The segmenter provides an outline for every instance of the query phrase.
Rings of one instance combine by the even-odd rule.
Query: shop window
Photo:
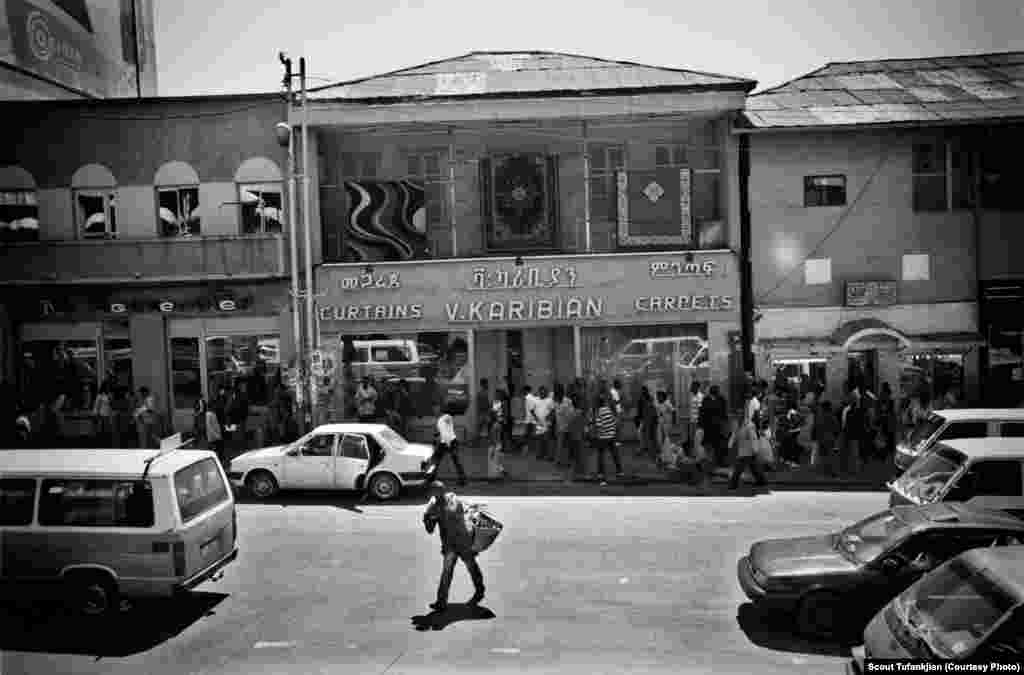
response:
[[[55,479],[43,481],[39,512],[39,523],[44,526],[105,527],[151,527],[154,522],[153,493],[140,482],[105,480],[77,480]]]
[[[465,332],[442,332],[438,333],[417,333],[394,336],[388,335],[360,335],[344,336],[338,346],[342,365],[339,385],[343,388],[345,407],[344,415],[350,419],[357,416],[353,397],[362,378],[367,377],[378,393],[377,415],[384,416],[395,389],[401,380],[405,380],[410,390],[413,417],[434,417],[434,408],[449,409],[456,415],[465,414],[469,404],[468,388],[471,377],[469,370],[468,341]]]
[[[448,204],[450,177],[447,171],[448,162],[447,151],[432,151],[412,153],[407,156],[407,178],[422,186],[424,191],[426,222],[428,229],[432,227],[445,227],[448,223]]]
[[[903,281],[927,281],[930,277],[930,260],[928,254],[904,254],[902,257],[902,277]]]
[[[845,205],[847,200],[847,190],[846,175],[817,175],[804,177],[804,207],[832,207]]]
[[[209,397],[214,400],[223,392],[239,392],[249,405],[264,406],[269,404],[280,380],[281,370],[279,347],[279,337],[275,335],[243,335],[239,336],[219,336],[206,338],[206,365]]]
[[[79,231],[83,238],[114,238],[117,234],[116,207],[116,193],[109,189],[93,189],[83,188],[74,190],[75,216]]]
[[[167,237],[188,237],[200,235],[199,190],[198,186],[157,187],[158,206],[159,210],[158,220],[161,235]]]
[[[69,412],[87,413],[91,411],[99,385],[99,371],[98,346],[95,340],[36,340],[22,342],[22,392],[35,406],[52,403],[59,394],[64,396],[63,410]]]
[[[809,259],[804,262],[805,284],[810,285],[817,285],[828,284],[832,282],[831,271],[831,262],[830,258],[825,258],[821,259]]]
[[[617,217],[616,186],[616,171],[627,169],[626,150],[626,145],[589,144],[588,151],[590,158],[590,184],[591,218],[595,221],[615,221]]]
[[[34,516],[36,491],[36,479],[15,479],[0,479],[0,526],[17,526],[30,525]]]
[[[199,338],[190,337],[171,338],[171,362],[172,390],[174,401],[174,408],[181,410],[188,409],[193,409],[196,402],[203,397]]]
[[[914,143],[912,151],[913,210],[918,212],[941,211],[971,208],[974,202],[974,181],[977,153],[958,139],[947,139],[931,138]]]
[[[998,129],[991,131],[992,135],[982,155],[981,162],[981,204],[983,208],[1006,211],[1024,211],[1024,192],[1021,188],[1024,183],[1024,173],[1019,162],[1019,149],[1024,143],[1024,132],[1019,129]]]
[[[280,233],[284,230],[283,223],[283,213],[282,188],[280,183],[260,183],[238,184],[242,229],[244,234]]]
[[[693,236],[694,242],[699,248],[721,248],[727,245],[725,238],[721,174],[721,154],[717,123],[711,120],[700,125],[687,143],[662,143],[655,146],[655,168],[691,169],[691,213],[694,230]]]
[[[113,389],[131,392],[133,388],[132,353],[133,353],[131,340],[127,338],[105,338],[103,343],[104,379]]]
[[[626,408],[632,411],[644,385],[654,397],[660,391],[664,391],[679,410],[689,405],[689,389],[693,381],[707,382],[710,372],[707,363],[707,339],[705,325],[683,325],[679,326],[647,326],[585,327],[581,329],[581,348],[582,366],[591,396],[597,392],[602,380],[609,386],[617,379],[622,382]]]
[[[38,240],[39,234],[38,205],[36,191],[32,189],[11,189],[0,186],[0,241],[25,241]]]

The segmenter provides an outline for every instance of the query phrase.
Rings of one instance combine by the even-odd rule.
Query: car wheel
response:
[[[97,573],[79,573],[67,576],[67,600],[74,611],[86,616],[95,617],[114,614],[120,607],[119,595],[117,585],[110,577]]]
[[[278,491],[278,485],[273,475],[266,471],[255,471],[246,478],[246,485],[252,495],[258,499],[266,499],[272,497]]]
[[[400,485],[398,481],[394,476],[384,473],[380,473],[373,476],[370,482],[369,489],[370,494],[376,499],[381,501],[385,501],[396,498],[400,491]]]
[[[803,597],[799,604],[796,616],[796,626],[799,633],[807,637],[824,638],[835,638],[843,633],[842,618],[844,610],[841,606],[841,599],[838,594],[828,591],[813,591]]]

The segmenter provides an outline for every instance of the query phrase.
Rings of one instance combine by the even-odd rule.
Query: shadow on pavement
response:
[[[108,618],[83,617],[70,614],[57,602],[27,604],[23,602],[7,600],[0,609],[0,651],[13,651],[94,656],[97,660],[104,657],[125,657],[148,651],[173,638],[201,619],[214,613],[214,608],[229,596],[223,593],[193,592],[176,600],[152,600],[129,606],[118,614]]]
[[[777,651],[837,657],[849,657],[854,641],[842,642],[831,642],[814,640],[797,635],[792,628],[792,616],[783,613],[767,611],[748,602],[743,604],[738,608],[737,621],[741,629],[752,643],[760,647]]]
[[[441,611],[433,611],[428,614],[411,617],[411,624],[416,631],[441,630],[452,624],[463,621],[488,620],[496,618],[495,613],[486,607],[464,604],[449,604],[447,608]]]

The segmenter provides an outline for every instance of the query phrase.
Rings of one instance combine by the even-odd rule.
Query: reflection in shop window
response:
[[[250,405],[263,406],[269,403],[280,380],[280,365],[279,337],[275,335],[210,336],[206,340],[206,359],[209,396],[214,399],[222,389],[229,392],[241,389]]]
[[[413,417],[431,417],[435,406],[449,409],[456,415],[465,414],[469,404],[468,386],[470,380],[467,337],[464,332],[416,333],[397,336],[377,335],[362,335],[344,336],[339,346],[342,371],[339,384],[343,387],[345,406],[344,415],[348,418],[355,417],[354,395],[362,377],[369,377],[378,394],[377,413],[383,419],[393,391],[403,379],[408,384],[411,397],[411,412]]]
[[[87,411],[91,409],[99,385],[98,374],[98,351],[96,340],[38,340],[23,342],[22,347],[22,392],[33,406],[51,403],[60,393],[65,395],[64,411]]]
[[[174,408],[179,409],[193,409],[194,405],[202,396],[200,349],[198,338],[171,338],[171,355],[172,389],[174,400]]]
[[[596,393],[600,381],[605,380],[609,386],[617,379],[622,382],[627,411],[634,409],[642,387],[646,386],[653,397],[660,391],[664,391],[678,408],[689,404],[689,389],[694,379],[706,383],[710,374],[708,363],[708,345],[705,325],[674,326],[629,326],[582,328],[581,333],[582,367],[591,393]]]
[[[104,370],[104,381],[109,383],[114,390],[125,390],[129,392],[133,391],[132,348],[131,340],[127,338],[105,338],[103,350]]]

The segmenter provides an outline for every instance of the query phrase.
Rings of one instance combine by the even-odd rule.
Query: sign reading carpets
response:
[[[343,264],[325,265],[318,269],[318,286],[325,292],[317,311],[325,330],[336,330],[378,332],[409,330],[413,322],[417,330],[444,330],[454,325],[496,328],[526,324],[583,325],[661,323],[675,319],[688,322],[707,321],[738,310],[736,265],[733,254],[714,252],[696,258],[682,254],[638,254],[531,257],[527,265],[506,259],[441,261],[375,264],[369,272],[357,265]]]

